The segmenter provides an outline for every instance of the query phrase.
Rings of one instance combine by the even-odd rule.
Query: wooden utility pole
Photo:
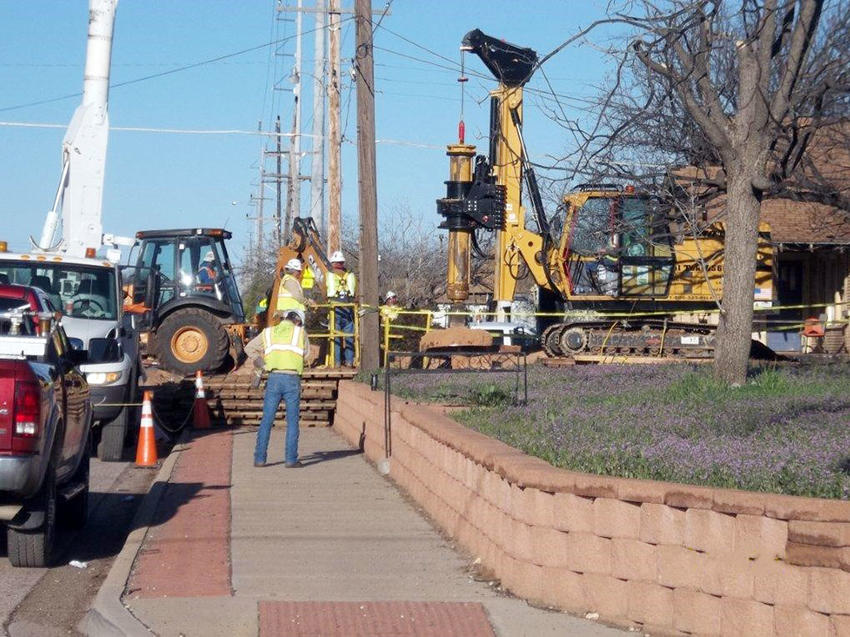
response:
[[[329,254],[340,249],[341,197],[340,152],[341,143],[340,124],[340,13],[339,0],[329,0],[329,67],[328,100],[329,119],[328,126],[328,178],[329,192],[327,225],[326,229],[327,247]]]
[[[301,134],[301,79],[302,75],[301,62],[302,18],[302,0],[298,0],[295,20],[296,26],[295,59],[292,73],[294,102],[293,109],[293,126],[292,131],[293,135],[290,141],[289,168],[289,190],[287,223],[284,240],[288,241],[292,218],[300,216],[300,203],[301,197],[300,184],[301,150],[300,146]]]
[[[357,83],[358,163],[360,240],[359,268],[360,300],[366,310],[362,314],[360,334],[361,348],[361,369],[372,370],[379,368],[378,262],[377,201],[376,174],[374,78],[372,38],[371,0],[355,0],[356,40],[355,62]]]
[[[324,200],[325,184],[324,163],[325,133],[325,29],[324,0],[316,0],[314,44],[313,97],[313,109],[311,179],[311,195],[310,216],[317,218],[322,236],[326,236],[326,218]]]
[[[276,229],[276,238],[277,248],[280,248],[283,243],[282,239],[284,234],[282,230],[281,220],[282,204],[282,157],[281,134],[281,122],[279,114],[275,121],[276,143],[276,211],[275,215]],[[289,219],[287,214],[287,227],[288,229]]]
[[[265,176],[264,172],[265,154],[265,147],[260,151],[259,168],[259,179],[258,186],[259,196],[257,200],[256,225],[256,230],[257,262],[261,263],[264,247],[264,222],[263,218],[264,184]],[[258,128],[262,129],[262,123],[260,122]]]
[[[294,216],[299,216],[297,210],[298,209],[297,202],[300,197],[300,183],[298,171],[299,167],[299,163],[295,161],[296,153],[295,155],[294,139],[297,134],[297,114],[293,113],[292,129],[291,130],[289,154],[289,167],[288,176],[285,227],[284,225],[283,238],[284,242],[288,242],[290,237],[290,231],[292,224],[292,220]],[[278,178],[282,181],[283,175],[279,171]],[[280,155],[278,155],[278,165],[280,165]]]

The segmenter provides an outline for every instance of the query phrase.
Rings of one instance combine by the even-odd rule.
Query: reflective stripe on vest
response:
[[[269,371],[280,370],[289,370],[302,374],[306,340],[304,329],[288,321],[282,321],[276,326],[263,329],[264,359],[265,369]]]
[[[277,298],[276,311],[283,311],[297,309],[306,312],[306,308],[305,305],[296,300],[288,290],[286,289],[285,284],[287,280],[292,280],[300,286],[300,284],[296,278],[288,274],[285,274],[279,285]]]

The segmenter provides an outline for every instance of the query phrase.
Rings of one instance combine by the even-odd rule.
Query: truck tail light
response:
[[[13,421],[14,425],[13,438],[13,451],[30,452],[37,451],[37,445],[41,433],[40,429],[41,393],[39,384],[35,382],[18,380],[15,384],[15,395],[13,409]]]

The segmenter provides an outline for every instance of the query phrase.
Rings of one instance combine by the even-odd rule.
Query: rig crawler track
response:
[[[565,322],[549,326],[542,335],[542,344],[547,355],[554,358],[566,356],[575,357],[586,355],[595,355],[625,357],[659,357],[685,359],[697,359],[712,358],[715,347],[715,330],[713,326],[659,320],[617,321],[610,320]]]

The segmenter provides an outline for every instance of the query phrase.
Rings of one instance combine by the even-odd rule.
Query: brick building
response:
[[[792,352],[817,350],[832,353],[850,353],[850,330],[847,326],[850,315],[850,212],[823,204],[779,198],[769,198],[762,202],[761,221],[769,223],[774,247],[775,288],[774,311],[757,313],[757,318],[765,318],[767,322],[767,344],[776,351]],[[842,195],[850,197],[850,146],[841,142],[822,152],[819,179],[825,178],[838,185]],[[717,182],[719,168],[705,170],[689,167],[673,171],[677,184],[693,194],[706,193],[708,183]],[[706,204],[703,217],[707,220],[721,219],[725,208],[725,195],[720,195]],[[818,318],[825,332],[824,338],[808,339],[801,335],[803,321],[813,317]]]
[[[846,328],[850,308],[850,215],[821,204],[774,199],[763,202],[761,218],[771,225],[771,237],[775,246],[776,294],[776,306],[790,307],[771,314],[771,318],[792,321],[797,324],[810,316],[820,318],[827,331],[821,343],[813,342],[808,345],[833,353],[850,351],[850,332]],[[790,329],[771,329],[768,333],[768,345],[779,351],[798,351],[806,345],[798,328]]]

